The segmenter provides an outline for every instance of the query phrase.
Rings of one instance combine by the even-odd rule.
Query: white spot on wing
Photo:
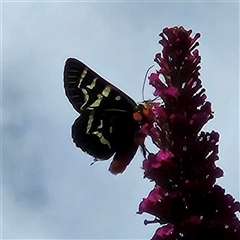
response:
[[[88,89],[93,89],[95,87],[97,78],[94,78],[91,84],[86,86]]]
[[[109,142],[106,138],[104,138],[103,134],[100,132],[96,131],[92,133],[94,134],[98,137],[99,137],[101,143],[108,146],[109,149],[111,149],[111,146]]]
[[[88,108],[90,109],[95,108],[99,106],[103,98],[103,95],[99,94],[96,96],[98,97]]]
[[[104,97],[108,97],[110,92],[111,92],[111,88],[108,86],[104,88],[102,92],[102,94]]]
[[[79,79],[78,89],[79,88],[81,88],[81,84],[87,73],[87,68],[85,68],[82,73]]]
[[[82,88],[83,89],[81,89],[84,95],[84,104],[81,106],[81,110],[83,110],[83,108],[87,103],[89,99],[89,94],[88,96],[87,90]]]
[[[86,133],[89,134],[89,132],[91,128],[93,120],[93,114],[92,112],[89,116],[89,117],[87,125]]]
[[[116,96],[115,99],[116,100],[118,101],[122,98],[120,96]]]

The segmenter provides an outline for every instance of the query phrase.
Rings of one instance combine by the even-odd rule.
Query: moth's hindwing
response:
[[[109,159],[112,155],[118,151],[123,151],[134,139],[135,131],[138,126],[134,120],[132,119],[132,115],[128,112],[113,112],[101,111],[92,111],[86,110],[76,119],[72,127],[72,137],[77,147],[79,147],[84,151],[96,158],[104,160]]]
[[[111,84],[81,62],[76,59],[71,58],[66,61],[64,72],[64,84],[66,95],[76,111],[81,114],[75,121],[72,127],[72,137],[77,147],[81,148],[84,151],[96,158],[104,160],[110,158],[114,153],[117,157],[122,154],[133,156],[127,153],[129,146],[133,143],[136,131],[139,129],[139,125],[133,118],[133,113],[138,105],[129,96]],[[132,159],[128,159],[129,163]],[[135,148],[132,152],[136,151]]]

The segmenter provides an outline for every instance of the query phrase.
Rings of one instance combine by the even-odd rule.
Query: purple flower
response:
[[[210,102],[206,101],[206,95],[200,79],[200,60],[199,52],[195,49],[198,45],[197,40],[201,34],[191,37],[192,30],[187,31],[182,27],[164,28],[160,35],[161,39],[159,43],[163,46],[162,53],[156,54],[155,61],[160,68],[157,72],[150,75],[149,82],[155,88],[154,96],[162,98],[162,102],[147,102],[146,107],[148,112],[146,121],[141,128],[142,134],[150,136],[153,142],[159,149],[156,153],[149,153],[143,163],[144,177],[155,182],[155,187],[139,205],[139,214],[145,212],[154,216],[154,220],[146,220],[145,224],[154,223],[161,224],[155,233],[152,239],[157,240],[163,239],[168,240],[179,239],[190,240],[194,239],[199,240],[207,239],[236,240],[240,239],[240,222],[236,215],[240,210],[240,204],[230,195],[225,193],[225,190],[216,184],[216,179],[223,176],[223,171],[215,164],[218,159],[218,147],[219,135],[216,131],[208,132],[202,131],[202,127],[213,117]]]

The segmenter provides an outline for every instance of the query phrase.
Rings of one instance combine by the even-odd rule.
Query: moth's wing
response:
[[[76,145],[78,147],[82,149],[82,151],[86,152],[90,155],[98,159],[104,160],[108,159],[113,155],[115,151],[112,147],[109,141],[101,130],[102,129],[97,129],[100,124],[101,124],[102,120],[100,119],[95,118],[95,111],[92,111],[86,110],[77,118],[72,126],[72,135],[73,141]]]
[[[104,98],[108,98],[109,103],[117,100],[113,105],[114,108],[120,107],[120,109],[132,109],[136,107],[135,101],[119,89],[104,79],[95,72],[88,67],[83,63],[78,60],[73,58],[68,58],[65,64],[64,71],[64,86],[66,95],[73,106],[77,112],[82,113],[84,110],[89,108],[91,110],[100,106],[99,98],[103,96]],[[103,104],[101,108],[106,108]]]
[[[124,152],[128,147],[134,140],[135,133],[139,127],[137,123],[133,120],[131,112],[126,112],[118,111],[114,112],[108,111],[103,111],[100,109],[95,110],[85,110],[75,121],[72,127],[72,137],[75,144],[84,151],[90,155],[100,160],[105,160],[110,158],[114,153],[119,152]]]
[[[72,127],[72,137],[77,147],[81,148],[84,151],[95,158],[104,160],[109,158],[114,154],[114,158],[109,170],[114,174],[122,173],[134,156],[139,145],[135,141],[135,134],[139,127],[138,123],[133,118],[133,113],[137,106],[134,100],[119,89],[111,84],[81,62],[76,59],[70,58],[66,62],[64,70],[64,84],[66,95],[73,107],[82,115],[76,119]]]

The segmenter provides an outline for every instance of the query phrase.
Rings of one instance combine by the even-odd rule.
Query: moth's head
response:
[[[153,107],[152,105],[153,101],[152,100],[148,100],[138,104],[135,111],[134,110],[133,116],[134,120],[140,123],[141,124],[143,124],[148,121],[147,119],[152,116],[153,112],[152,111]]]

